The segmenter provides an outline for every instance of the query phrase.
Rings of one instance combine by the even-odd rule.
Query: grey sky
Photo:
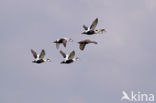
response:
[[[155,65],[156,57],[156,37],[155,33],[156,21],[155,22],[156,14],[156,0],[76,0],[67,0],[63,1],[59,0],[0,0],[0,36],[1,34],[0,43],[1,51],[0,58],[1,56],[0,69],[0,103],[121,103],[120,99],[122,95],[122,90],[131,91],[139,91],[145,93],[152,93],[156,95],[156,85],[155,81],[156,63]],[[66,49],[61,46],[61,49],[67,53],[71,52],[72,50],[76,50],[76,55],[81,60],[69,65],[61,65],[60,63],[63,59],[56,47],[52,42],[53,41],[61,37],[70,37],[74,40],[74,44],[69,42]],[[90,25],[97,16],[100,19],[97,28],[104,28],[108,31],[103,34],[92,36],[86,36],[81,34],[83,31],[82,24]],[[52,62],[39,65],[32,63],[33,57],[29,49],[33,49],[40,53],[42,48],[46,50],[46,57],[52,59]],[[84,52],[79,50],[77,42],[85,39],[89,39],[97,41],[98,45],[89,44]]]

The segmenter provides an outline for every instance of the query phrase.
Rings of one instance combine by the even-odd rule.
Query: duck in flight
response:
[[[69,64],[74,62],[78,60],[80,59],[78,57],[74,58],[75,54],[75,51],[73,51],[68,55],[64,53],[64,52],[60,50],[60,54],[64,57],[65,60],[60,63],[63,64]]]
[[[43,48],[42,50],[40,54],[40,55],[36,53],[32,48],[31,50],[31,54],[32,52],[33,56],[35,59],[35,60],[31,62],[39,64],[42,63],[49,61],[48,62],[52,61],[50,59],[46,59],[44,58],[45,54],[45,50]]]
[[[103,32],[107,30],[103,29],[98,29],[100,30],[95,29],[98,23],[98,18],[96,18],[92,23],[89,29],[86,25],[83,25],[84,30],[85,30],[82,34],[90,35],[103,33]]]
[[[78,42],[79,44],[80,51],[81,49],[83,51],[86,45],[87,44],[92,43],[97,44],[97,42],[96,41],[92,41],[88,39],[84,40]]]
[[[60,44],[63,44],[65,48],[68,41],[71,42],[72,42],[74,41],[70,38],[59,38],[61,39],[57,39],[57,40],[53,42],[56,43],[56,48],[58,49]]]

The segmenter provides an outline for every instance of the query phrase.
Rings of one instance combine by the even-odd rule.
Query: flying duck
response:
[[[45,52],[43,48],[40,54],[40,55],[36,53],[32,48],[31,51],[33,55],[33,56],[35,59],[35,60],[31,62],[39,64],[45,62],[49,61],[48,62],[52,61],[50,59],[46,59],[44,58],[45,54]]]
[[[86,25],[83,25],[83,27],[85,30],[82,34],[90,35],[102,33],[107,30],[103,29],[98,29],[100,30],[95,29],[97,25],[98,21],[98,18],[96,18],[92,23],[89,29]]]
[[[74,58],[75,54],[75,51],[73,51],[69,54],[71,55],[67,55],[62,51],[60,50],[61,55],[63,56],[65,60],[60,63],[63,64],[69,64],[74,62],[78,60],[80,59],[78,57]]]
[[[72,42],[74,41],[70,38],[59,38],[61,39],[57,39],[57,40],[53,42],[56,43],[56,48],[58,49],[60,44],[63,44],[65,48],[68,41]]]
[[[81,45],[79,45],[80,50],[82,50],[83,51],[86,45],[87,44],[92,43],[97,44],[97,42],[96,41],[92,41],[88,39],[84,40],[77,42]]]

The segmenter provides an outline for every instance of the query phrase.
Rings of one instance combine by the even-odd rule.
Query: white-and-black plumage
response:
[[[92,23],[89,29],[86,25],[83,25],[84,30],[85,30],[82,34],[90,35],[102,33],[107,30],[103,29],[98,29],[100,30],[95,29],[98,23],[98,18],[96,18]]]
[[[78,60],[79,60],[78,56],[77,58],[74,58],[75,54],[75,51],[73,51],[68,55],[64,53],[64,52],[60,50],[61,55],[63,56],[65,60],[60,63],[63,64],[69,64],[74,62]]]
[[[35,57],[35,60],[31,62],[39,64],[44,62],[51,61],[50,59],[46,59],[44,58],[45,54],[45,50],[43,48],[42,50],[40,54],[40,55],[36,53],[32,48],[31,50],[31,54],[32,52],[34,59]]]
[[[57,39],[57,40],[53,42],[56,43],[56,48],[58,49],[60,44],[61,44],[65,45],[63,46],[66,47],[68,41],[72,42],[74,41],[70,38],[59,38],[61,39]]]

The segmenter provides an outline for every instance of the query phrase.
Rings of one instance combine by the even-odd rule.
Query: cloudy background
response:
[[[0,65],[0,103],[121,103],[120,99],[122,95],[123,89],[129,93],[133,90],[137,93],[139,91],[142,93],[152,93],[156,95],[156,84],[155,80],[156,76],[156,30],[156,1],[154,0],[74,0],[8,0],[0,0],[0,45],[1,49],[0,58],[1,56]],[[70,65],[61,65],[60,63],[63,59],[58,50],[57,51],[53,41],[61,37],[70,37],[75,41],[68,44],[66,49],[62,46],[59,48],[69,54],[74,49],[76,52],[76,56],[80,58],[80,60]],[[100,19],[97,28],[105,28],[107,32],[99,35],[91,36],[82,35],[83,30],[82,26],[83,24],[90,25],[91,23],[96,17]],[[29,49],[33,49],[39,53],[42,49],[46,49],[46,57],[52,60],[51,62],[40,64],[33,64],[32,61],[34,59]],[[80,51],[77,42],[85,39],[89,39],[97,41],[98,45],[91,44],[87,46],[85,51]]]

